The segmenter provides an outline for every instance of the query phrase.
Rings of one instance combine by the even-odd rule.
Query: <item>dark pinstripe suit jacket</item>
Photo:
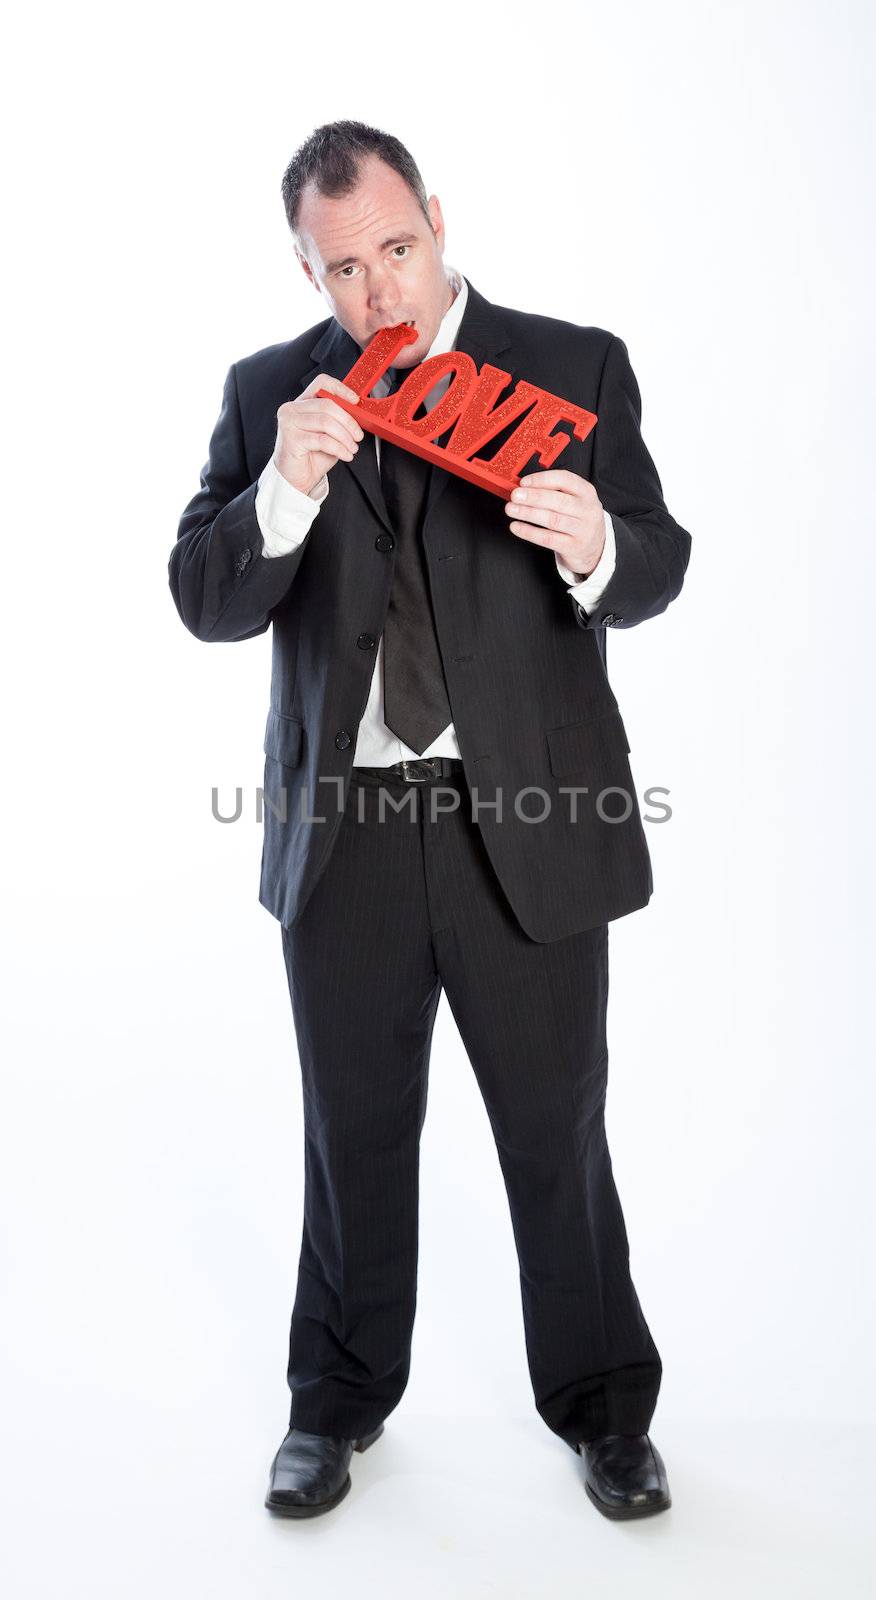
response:
[[[492,304],[469,283],[468,300],[455,343],[481,366],[485,360],[571,400],[599,417],[586,441],[571,440],[557,464],[591,480],[613,521],[618,554],[615,571],[594,614],[587,615],[560,581],[551,551],[510,535],[501,499],[433,467],[423,530],[438,636],[466,778],[479,803],[478,824],[502,890],[524,931],[541,943],[620,917],[647,904],[653,889],[651,864],[629,762],[630,746],[606,669],[605,628],[634,626],[662,612],[681,590],[690,552],[690,536],[667,511],[657,471],[640,434],[640,393],[623,340],[606,331]],[[274,449],[277,410],[322,371],[343,378],[360,350],[331,316],[291,341],[270,346],[232,364],[198,491],[182,515],[168,570],[172,595],[185,626],[204,642],[242,641],[272,628],[272,681],[265,739],[265,805],[259,901],[287,926],[300,914],[330,855],[345,804],[357,728],[367,701],[374,654],[356,647],[360,631],[381,635],[390,594],[394,557],[372,435],[368,433],[354,460],[333,466],[330,493],[302,545],[284,557],[264,558],[255,507],[258,477]],[[510,427],[481,452],[486,458],[507,439]]]

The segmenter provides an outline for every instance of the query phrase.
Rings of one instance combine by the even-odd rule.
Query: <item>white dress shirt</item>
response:
[[[330,488],[326,473],[308,494],[287,482],[271,458],[261,474],[254,508],[263,538],[263,556],[270,558],[286,554],[304,540]],[[382,766],[439,755],[459,758],[461,753],[452,721],[421,754],[405,744],[385,723],[383,715],[383,636],[378,645],[367,704],[359,725],[353,760],[354,765]],[[605,545],[598,564],[586,579],[567,568],[554,551],[555,566],[570,592],[587,611],[596,606],[613,573],[616,559],[615,538],[610,515],[604,512]],[[458,270],[447,265],[446,272],[455,296],[441,323],[427,356],[443,353],[453,348],[468,296],[468,283]],[[446,391],[453,375],[446,373],[424,399],[425,408],[430,411]],[[370,391],[378,399],[386,393],[390,384],[385,375]],[[380,439],[374,435],[379,465]]]

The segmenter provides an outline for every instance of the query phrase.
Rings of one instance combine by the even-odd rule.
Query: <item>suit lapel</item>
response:
[[[507,360],[495,361],[496,356],[512,347],[507,331],[496,308],[467,279],[468,297],[454,346],[471,356],[479,369],[487,360],[510,372],[512,385],[517,379]],[[303,392],[321,371],[343,380],[361,354],[360,346],[333,317],[310,351],[313,367],[302,376],[299,393]],[[390,533],[394,531],[381,488],[374,435],[366,430],[365,438],[352,462],[339,461],[332,470],[350,472],[374,513]],[[425,511],[426,521],[438,502],[451,474],[442,468],[432,466]]]

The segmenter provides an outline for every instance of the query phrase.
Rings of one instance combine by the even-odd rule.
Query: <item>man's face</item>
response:
[[[326,300],[334,317],[363,349],[381,326],[413,320],[418,336],[415,344],[406,346],[394,364],[400,368],[411,368],[425,358],[454,295],[443,266],[444,228],[439,201],[433,195],[428,202],[431,227],[403,178],[373,154],[362,163],[358,187],[349,195],[333,199],[319,195],[311,183],[304,192],[299,209],[298,231],[305,254],[297,250],[304,271]]]

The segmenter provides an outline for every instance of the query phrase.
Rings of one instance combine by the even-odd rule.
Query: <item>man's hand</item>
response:
[[[551,548],[571,571],[588,576],[597,565],[605,545],[605,530],[603,506],[592,484],[581,476],[564,469],[550,469],[528,474],[520,480],[521,487],[515,488],[505,508],[511,517],[522,519],[510,521],[510,530],[520,537]]]
[[[279,407],[277,414],[278,425],[273,459],[278,471],[293,486],[307,494],[339,459],[352,460],[365,431],[343,408],[328,398],[315,398],[316,392],[322,388],[330,389],[350,401],[357,402],[359,397],[355,390],[330,374],[318,374],[298,398]]]

